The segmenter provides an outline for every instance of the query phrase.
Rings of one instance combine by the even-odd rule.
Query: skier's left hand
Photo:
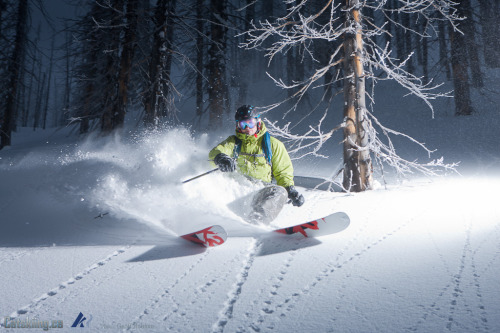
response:
[[[286,188],[288,193],[288,197],[292,202],[293,206],[295,206],[299,207],[303,205],[305,201],[305,200],[302,194],[301,194],[296,190],[294,186],[291,186]]]
[[[225,172],[231,172],[235,171],[236,167],[235,159],[230,158],[228,155],[221,153],[214,158],[214,163],[218,166],[220,171]]]

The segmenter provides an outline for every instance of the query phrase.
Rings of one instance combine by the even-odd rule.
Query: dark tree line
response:
[[[12,41],[12,48],[5,50],[2,46],[2,60],[0,60],[5,70],[2,74],[2,83],[1,87],[2,95],[1,103],[2,119],[0,137],[0,149],[11,144],[11,134],[16,122],[17,110],[17,98],[22,76],[24,55],[26,51],[27,41],[28,0],[20,0],[16,8],[4,1],[0,1],[0,14],[2,25],[0,33],[1,33],[2,45],[7,46]],[[15,18],[12,24],[13,36],[9,36],[8,25],[3,27],[3,17],[7,18],[8,8],[9,4]]]
[[[45,127],[49,116],[55,126],[68,121],[78,123],[81,134],[96,130],[108,133],[123,127],[131,108],[141,111],[140,120],[146,128],[156,128],[166,123],[175,124],[178,120],[177,102],[194,98],[193,123],[203,122],[213,129],[220,127],[224,116],[238,104],[247,103],[248,90],[268,73],[287,79],[289,84],[302,81],[313,74],[314,63],[328,64],[328,56],[338,48],[338,44],[319,39],[310,47],[298,47],[268,61],[261,52],[240,48],[252,23],[290,15],[289,20],[298,20],[292,9],[298,2],[235,0],[160,0],[150,1],[128,0],[81,0],[87,13],[73,22],[66,22],[64,31],[58,32],[67,39],[59,51],[66,55],[57,68],[64,68],[64,82],[53,86],[54,76],[54,57],[36,51],[36,35],[29,19],[30,8],[35,0],[0,0],[0,99],[1,147],[11,145],[11,134],[18,126]],[[473,112],[470,89],[484,86],[483,75],[489,68],[500,68],[500,8],[497,0],[457,0],[457,14],[465,18],[457,28],[442,20],[431,38],[424,38],[428,18],[399,10],[408,1],[386,0],[384,15],[376,10],[377,1],[367,1],[360,12],[364,25],[383,25],[387,32],[373,37],[381,48],[390,41],[393,56],[405,62],[405,70],[428,80],[443,72],[455,83],[456,115],[467,115]],[[339,80],[339,73],[347,69],[341,67],[324,74],[325,97],[330,98],[334,87],[343,87],[346,81]],[[309,0],[306,11],[316,13],[329,2],[325,0]],[[327,24],[335,15],[322,11],[317,19],[320,24]],[[334,1],[339,17],[345,2]],[[50,104],[49,96],[54,96],[60,102]],[[42,69],[41,57],[51,57],[43,62],[47,68]],[[298,92],[291,89],[288,96],[292,97]],[[312,57],[306,53],[311,49],[315,51]],[[432,52],[439,54],[438,58],[430,56]],[[272,38],[265,43],[273,44]]]

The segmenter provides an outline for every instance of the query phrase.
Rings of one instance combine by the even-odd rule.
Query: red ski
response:
[[[214,225],[204,229],[191,233],[180,236],[182,238],[189,241],[202,246],[209,247],[213,247],[218,246],[224,243],[227,238],[227,234],[223,227],[218,225]]]
[[[273,231],[280,233],[289,235],[301,233],[305,237],[317,237],[331,234],[342,231],[348,227],[350,223],[350,220],[347,214],[342,212],[337,212],[326,217],[316,220],[296,225],[275,230]]]

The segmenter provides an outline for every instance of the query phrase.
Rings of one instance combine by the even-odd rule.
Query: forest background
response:
[[[429,110],[428,117],[431,122],[436,112],[433,101],[441,97],[451,102],[457,116],[467,116],[486,106],[495,107],[498,99],[493,72],[500,67],[500,10],[498,0],[433,1],[346,1],[164,0],[152,1],[86,0],[49,1],[31,0],[0,0],[0,97],[1,148],[16,144],[12,137],[19,127],[41,129],[71,126],[77,134],[99,133],[103,135],[126,131],[158,130],[178,126],[190,127],[191,131],[215,133],[224,129],[240,104],[256,105],[269,121],[271,132],[286,141],[293,157],[324,156],[324,143],[343,129],[344,135],[334,143],[344,142],[344,189],[359,190],[371,187],[370,177],[362,174],[372,172],[371,157],[362,154],[368,150],[379,165],[390,164],[400,175],[415,169],[426,174],[434,174],[433,167],[449,170],[455,166],[436,161],[421,164],[397,156],[390,135],[406,135],[387,128],[374,117],[377,111],[377,89],[394,89],[384,84],[385,79],[397,83],[407,90],[404,94],[413,95]],[[350,133],[349,115],[346,106],[352,77],[356,77],[352,94],[356,120]],[[350,52],[346,47],[351,36],[355,43],[352,55],[360,59],[361,73],[349,72]],[[430,150],[417,140],[407,137],[430,154]],[[354,166],[348,167],[353,154],[356,161]],[[382,142],[378,133],[386,135],[386,141]],[[474,100],[481,100],[481,105],[474,105]],[[408,105],[401,105],[402,113]]]

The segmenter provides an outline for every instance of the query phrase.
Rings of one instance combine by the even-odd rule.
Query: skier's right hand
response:
[[[219,153],[214,159],[214,163],[218,166],[220,171],[225,172],[231,172],[235,171],[236,167],[236,165],[235,160],[231,158],[227,155],[223,153]]]
[[[304,204],[305,200],[302,194],[301,194],[296,190],[294,186],[290,186],[286,188],[286,189],[288,193],[288,197],[291,201],[294,207],[295,206],[299,207],[302,206]]]

